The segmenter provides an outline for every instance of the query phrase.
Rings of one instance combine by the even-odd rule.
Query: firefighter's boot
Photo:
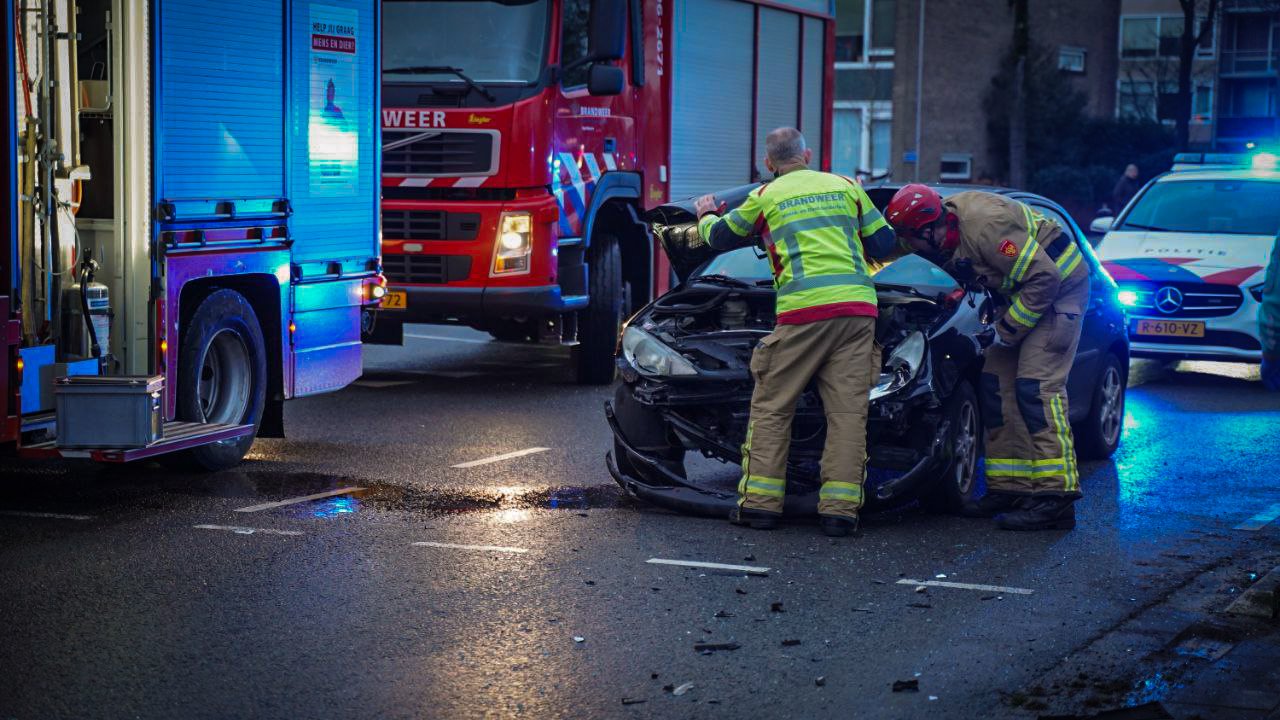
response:
[[[1035,497],[1025,499],[1014,509],[997,516],[996,523],[1002,529],[1024,531],[1047,530],[1074,530],[1076,523],[1073,497]]]
[[[829,537],[845,537],[849,535],[858,536],[858,516],[839,516],[821,515],[819,521],[820,527],[823,533]]]
[[[966,502],[961,509],[961,516],[972,518],[992,518],[998,515],[1015,509],[1021,496],[1013,493],[993,492],[988,492],[976,502]]]
[[[780,514],[776,513],[739,507],[731,511],[730,520],[732,524],[744,526],[759,530],[772,530],[778,526]]]

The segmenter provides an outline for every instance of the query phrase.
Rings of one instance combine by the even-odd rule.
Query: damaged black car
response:
[[[625,328],[616,358],[621,378],[605,411],[616,441],[606,460],[611,475],[629,494],[666,508],[724,518],[737,502],[735,473],[689,473],[687,460],[698,455],[728,464],[740,464],[753,384],[748,367],[754,346],[775,327],[775,297],[768,260],[759,246],[716,252],[699,239],[691,200],[655,208],[644,218],[663,244],[680,284],[637,313]],[[869,510],[918,502],[932,510],[952,513],[984,492],[982,469],[983,406],[977,391],[985,351],[1002,310],[1000,299],[974,283],[963,283],[925,257],[909,255],[878,269],[875,275],[879,307],[875,338],[883,349],[883,369],[871,392],[868,422],[868,473],[865,497]],[[1108,458],[1120,443],[1129,357],[1125,312],[1116,300],[1116,285],[1103,269],[1082,232],[1062,208],[1041,196],[1009,190],[955,186],[937,188],[943,196],[966,190],[981,189],[1006,194],[1059,223],[1079,244],[1092,275],[1092,297],[1068,386],[1070,414],[1080,459]],[[786,514],[816,514],[825,421],[818,392],[810,385],[797,405],[787,475]],[[867,190],[876,207],[884,208],[898,187],[884,186]],[[756,186],[716,194],[732,209]]]

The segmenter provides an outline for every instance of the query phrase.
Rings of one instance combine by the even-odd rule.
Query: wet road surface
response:
[[[662,511],[625,498],[603,468],[610,437],[601,411],[608,389],[575,387],[560,349],[499,344],[470,331],[422,326],[403,348],[368,348],[365,378],[343,392],[287,404],[287,440],[261,440],[237,471],[192,477],[160,468],[4,461],[0,471],[0,604],[5,614],[0,652],[0,718],[443,717],[1034,717],[1045,708],[1073,713],[1162,698],[1179,683],[1150,668],[1175,635],[1223,607],[1263,570],[1280,564],[1280,528],[1265,518],[1279,502],[1280,396],[1264,393],[1251,366],[1185,363],[1173,369],[1139,361],[1131,374],[1124,443],[1112,461],[1082,466],[1083,499],[1076,532],[1002,534],[986,521],[931,515],[912,507],[866,518],[863,538],[831,540],[806,523],[765,534]],[[746,566],[749,570],[648,562],[654,560]],[[707,462],[706,472],[735,475],[732,467]]]

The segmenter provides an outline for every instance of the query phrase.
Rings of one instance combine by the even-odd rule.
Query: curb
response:
[[[1280,616],[1280,567],[1276,567],[1255,583],[1230,605],[1226,610],[1227,614],[1238,615],[1268,619],[1273,619]]]

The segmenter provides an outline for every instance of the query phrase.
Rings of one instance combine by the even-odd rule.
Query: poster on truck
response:
[[[313,196],[334,197],[355,195],[358,189],[359,128],[356,120],[359,116],[357,33],[358,18],[355,9],[313,4],[311,12],[310,94],[308,137],[311,164],[310,189]]]

